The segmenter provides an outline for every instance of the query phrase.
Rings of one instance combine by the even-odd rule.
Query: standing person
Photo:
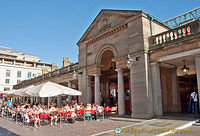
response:
[[[8,99],[7,104],[7,106],[8,104],[10,108],[12,105],[12,101],[9,100],[11,99]]]
[[[187,112],[190,113],[191,111],[191,104],[192,96],[191,95],[192,91],[190,90],[187,95]]]
[[[193,90],[192,94],[191,92],[192,102],[192,113],[198,114],[197,113],[197,111],[198,107],[197,109],[198,99],[198,94]]]

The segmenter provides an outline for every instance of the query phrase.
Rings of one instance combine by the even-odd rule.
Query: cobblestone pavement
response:
[[[12,135],[31,136],[81,136],[96,135],[109,136],[116,135],[114,131],[115,127],[119,127],[122,129],[121,134],[116,134],[120,136],[122,135],[125,136],[133,136],[131,135],[138,136],[151,136],[163,133],[169,129],[173,129],[179,127],[183,125],[191,122],[193,120],[188,120],[166,119],[160,119],[144,120],[140,120],[140,121],[132,119],[132,121],[121,121],[105,119],[104,121],[86,121],[86,125],[84,125],[83,121],[77,121],[73,124],[62,123],[62,128],[61,128],[58,123],[58,126],[52,126],[46,125],[41,127],[35,131],[33,127],[29,126],[30,127],[23,127],[20,125],[3,118],[0,118],[0,126],[4,128],[9,130],[10,132],[6,131]],[[200,127],[190,126],[191,132],[185,133],[177,133],[167,134],[170,135],[179,135],[181,136],[185,134],[186,135],[190,135],[194,136],[199,134],[200,130],[198,128]],[[1,134],[1,130],[0,128],[0,132]],[[4,129],[3,132],[5,131]]]
[[[153,120],[149,120],[138,123],[133,124],[126,127],[122,127],[121,129],[121,133],[116,135],[120,136],[150,136],[161,135],[165,132],[170,132],[170,130],[174,131],[175,132],[175,130],[179,130],[177,128],[186,124],[193,124],[191,123],[195,121],[188,120],[184,120],[166,119],[151,119]],[[195,134],[197,135],[196,130],[195,131],[192,129],[196,129],[195,127],[191,127],[190,132],[186,130],[188,130],[188,128],[181,129],[186,131],[188,132],[184,132],[180,133],[178,132],[176,133],[165,134],[170,136],[173,135],[177,135],[177,134],[181,136],[184,134],[186,135]],[[109,131],[100,133],[99,133],[93,136],[108,136],[115,135],[117,134],[112,130]],[[192,134],[191,132],[192,130]]]
[[[34,129],[32,126],[26,127],[22,127],[21,125],[17,124],[15,124],[15,122],[10,121],[4,118],[0,118],[0,126],[7,129],[12,132],[22,136],[86,136],[102,132],[103,131],[107,131],[111,129],[114,130],[115,127],[118,126],[122,127],[125,126],[130,125],[135,123],[136,122],[120,121],[116,121],[105,119],[103,122],[102,120],[98,121],[85,121],[86,123],[86,125],[84,125],[83,121],[76,121],[74,124],[62,123],[62,127],[61,129],[58,122],[58,126],[52,126],[52,127],[48,125],[43,126],[37,129],[37,131],[34,131]]]
[[[0,127],[0,136],[18,136],[18,135],[12,132],[11,132],[4,128]]]

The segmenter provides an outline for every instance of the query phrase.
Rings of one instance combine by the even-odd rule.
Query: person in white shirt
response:
[[[198,106],[198,95],[194,90],[191,94],[192,100],[192,113],[198,114],[197,113],[198,109],[197,104]]]

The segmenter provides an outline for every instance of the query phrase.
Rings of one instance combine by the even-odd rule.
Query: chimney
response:
[[[70,64],[70,58],[64,57],[63,60],[63,67],[69,66]]]
[[[54,70],[58,69],[58,67],[57,63],[52,63],[52,71],[56,71]]]
[[[42,74],[45,74],[49,72],[47,67],[42,67]]]

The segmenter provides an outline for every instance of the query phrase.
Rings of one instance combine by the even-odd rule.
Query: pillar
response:
[[[94,75],[95,79],[95,104],[101,105],[100,104],[100,96],[101,98],[100,93],[100,74],[96,74]]]
[[[161,116],[163,114],[162,109],[162,100],[161,85],[160,74],[160,70],[159,63],[155,62],[153,63],[151,63],[151,69],[152,79],[153,99],[153,108],[154,116]]]
[[[124,88],[124,82],[123,75],[123,71],[120,67],[119,69],[116,69],[116,70],[118,74],[118,114],[120,115],[124,115],[125,113],[125,103]]]
[[[91,103],[90,104],[92,103],[92,98],[91,85],[91,78],[88,74],[87,79],[87,103]]]
[[[36,103],[39,103],[39,97],[36,97]]]
[[[72,84],[71,81],[68,81],[68,87],[71,88],[72,88]],[[71,101],[72,100],[72,96],[68,96],[68,101]]]
[[[180,110],[179,102],[178,93],[178,89],[177,74],[177,68],[173,68],[175,69],[172,69],[171,74],[172,88],[172,93],[173,107],[173,112],[179,112]]]
[[[57,103],[60,107],[61,106],[62,100],[62,96],[57,96]]]
[[[108,104],[109,104],[109,80],[106,80],[106,98],[105,103]]]
[[[45,98],[43,96],[42,98],[41,101],[42,99],[42,104],[46,103],[45,102]]]
[[[198,96],[200,96],[200,56],[198,56],[195,58],[196,70],[197,81],[198,89]],[[199,104],[200,105],[200,102],[199,100]],[[200,106],[199,105],[199,108],[200,108]]]

